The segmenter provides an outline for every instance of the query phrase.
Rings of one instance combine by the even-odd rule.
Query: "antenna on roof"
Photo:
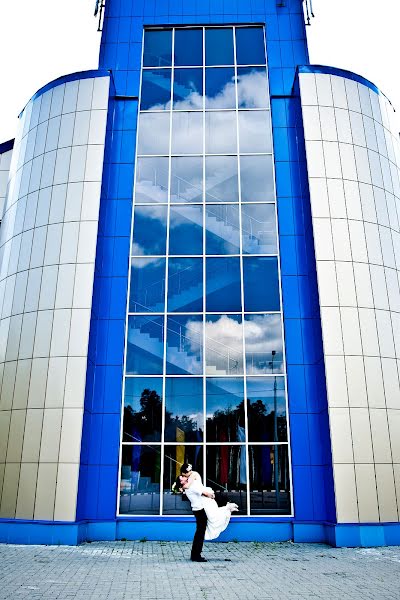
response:
[[[95,18],[99,14],[98,27],[97,31],[102,31],[103,11],[104,13],[105,4],[105,0],[96,0],[94,14]]]
[[[305,5],[305,10],[306,26],[310,26],[311,25],[311,21],[310,17],[314,18],[315,16],[313,12],[312,4],[312,0],[303,0],[303,1]]]

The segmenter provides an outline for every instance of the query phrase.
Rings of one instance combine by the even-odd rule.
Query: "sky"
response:
[[[97,67],[100,35],[97,31],[97,19],[93,16],[95,0],[42,0],[15,2],[4,0],[0,3],[0,67],[2,75],[2,93],[0,97],[0,143],[15,136],[18,114],[36,91],[46,83],[64,74]],[[315,17],[307,29],[311,63],[324,64],[351,70],[371,80],[390,100],[397,109],[400,130],[400,84],[399,67],[400,47],[398,26],[400,22],[400,0],[323,0],[312,0]]]

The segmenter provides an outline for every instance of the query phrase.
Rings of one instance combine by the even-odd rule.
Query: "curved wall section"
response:
[[[90,77],[80,74],[59,80],[34,97],[22,112],[11,164],[9,186],[0,238],[0,518],[10,518],[67,521],[75,520],[88,347],[105,135],[110,82],[103,72],[92,72]]]
[[[1,222],[4,209],[4,204],[6,195],[9,172],[11,161],[13,144],[13,140],[0,145],[0,222]]]
[[[399,178],[400,156],[397,132],[390,103],[368,82],[352,75],[330,69],[324,74],[321,68],[308,67],[299,75],[319,291],[328,398],[337,516],[338,523],[398,522],[400,507],[400,401],[399,377],[400,355],[400,189]]]

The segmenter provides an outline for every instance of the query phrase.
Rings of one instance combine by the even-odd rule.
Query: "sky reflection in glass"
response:
[[[283,373],[283,348],[281,314],[261,314],[259,315],[246,315],[244,324],[245,338],[246,369],[248,374],[253,375],[264,374]]]
[[[164,329],[164,321],[163,317],[133,316],[128,316],[126,373],[130,375],[161,375],[163,372]]]
[[[276,221],[275,204],[242,204],[242,235],[243,253],[248,254],[277,254],[278,250],[277,245]]]
[[[167,202],[168,198],[168,165],[169,161],[167,157],[147,157],[137,159],[135,195],[136,202],[143,203],[150,203]]]
[[[170,129],[170,118],[168,112],[160,113],[141,112],[139,119],[138,134],[137,151],[138,155],[146,155],[169,154]]]
[[[269,108],[269,103],[268,84],[266,68],[264,67],[237,67],[237,74],[238,108]]]
[[[237,158],[234,156],[209,156],[205,158],[206,180],[206,202],[238,202],[238,185]]]
[[[171,92],[171,69],[158,69],[150,70],[143,70],[142,81],[141,95],[140,110],[166,110],[170,108]]]
[[[172,375],[191,375],[202,374],[203,370],[203,317],[194,315],[187,316],[177,315],[167,317],[167,330],[166,369],[167,374]]]
[[[206,207],[206,254],[238,254],[240,250],[239,208],[237,205],[215,204],[208,204]]]
[[[241,191],[242,202],[263,202],[274,200],[274,187],[272,155],[245,156],[241,155],[240,159]]]
[[[203,207],[198,205],[187,205],[171,207],[170,214],[169,255],[201,255],[203,252]]]
[[[202,113],[194,112],[174,112],[172,116],[172,154],[203,154],[203,117]]]
[[[236,47],[237,65],[262,65],[266,63],[264,44],[264,31],[262,27],[237,27],[235,32],[236,36]]]
[[[134,223],[132,245],[131,254],[140,256],[145,255],[165,255],[166,251],[167,210],[167,206],[136,206],[134,213]]]
[[[223,154],[228,153],[233,154],[237,154],[236,117],[236,113],[232,111],[210,112],[206,112],[205,119],[205,152],[209,154]]]
[[[236,108],[235,77],[235,73],[233,68],[229,67],[223,67],[221,68],[206,68],[205,79],[205,107],[209,109],[232,108]]]
[[[243,373],[243,336],[242,319],[241,315],[231,315],[207,315],[206,319],[205,328],[206,362],[206,375],[239,375]]]
[[[202,109],[203,103],[203,70],[194,68],[188,69],[175,69],[174,74],[173,101],[173,108],[176,110]]]
[[[239,257],[208,257],[206,260],[206,310],[211,312],[230,311],[232,312],[241,311],[240,263]]]
[[[251,312],[264,311],[280,311],[280,305],[278,267],[277,258],[273,257],[243,257],[243,264],[244,306],[245,311]]]
[[[233,34],[233,29],[225,27],[223,28],[206,28],[205,33],[205,43],[206,59],[205,61],[206,65],[234,65]]]
[[[173,157],[171,161],[171,202],[175,203],[198,202],[203,202],[203,159],[200,157]]]
[[[238,112],[239,126],[239,144],[240,152],[247,153],[253,152],[256,153],[272,153],[272,141],[269,111],[244,111],[242,110]]]
[[[175,312],[201,312],[203,307],[203,259],[199,258],[170,258],[168,266],[168,310]]]
[[[191,28],[191,29],[175,29],[174,52],[174,62],[175,66],[201,66],[203,63],[203,30]]]
[[[143,66],[148,67],[164,67],[171,66],[172,62],[172,30],[165,29],[163,30],[147,30],[144,39]]]
[[[129,305],[129,312],[163,312],[164,308],[165,278],[165,258],[131,258],[131,275]]]

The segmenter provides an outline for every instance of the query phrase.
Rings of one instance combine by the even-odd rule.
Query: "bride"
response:
[[[202,494],[203,506],[204,510],[207,516],[207,525],[204,540],[211,540],[216,538],[228,527],[232,512],[238,511],[238,504],[228,502],[225,506],[219,507],[215,499],[215,495],[212,489],[203,485],[199,473],[192,471],[182,474],[179,478],[180,488],[186,495],[190,499],[192,493]]]

